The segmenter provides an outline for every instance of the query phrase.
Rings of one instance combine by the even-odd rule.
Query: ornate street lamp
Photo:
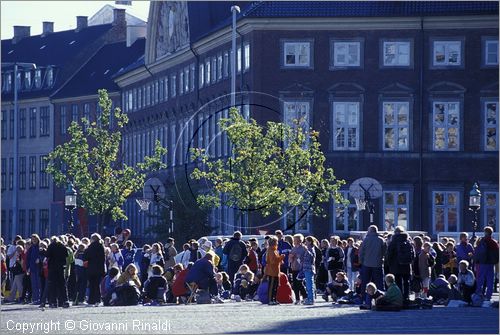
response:
[[[477,228],[478,223],[477,212],[479,211],[481,204],[481,193],[478,186],[477,182],[475,182],[469,194],[469,209],[474,212],[473,231],[472,239],[475,241],[476,236],[475,235]]]
[[[76,208],[77,204],[77,193],[75,189],[73,184],[69,181],[65,194],[65,205],[66,211],[67,209],[70,214],[70,219],[68,227],[70,233],[73,229],[73,210]]]

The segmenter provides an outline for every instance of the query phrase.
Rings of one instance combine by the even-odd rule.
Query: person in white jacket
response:
[[[180,263],[181,264],[185,267],[183,268],[187,268],[190,259],[191,253],[189,243],[188,245],[187,243],[183,245],[183,251],[179,253],[174,257],[175,261],[176,264]]]

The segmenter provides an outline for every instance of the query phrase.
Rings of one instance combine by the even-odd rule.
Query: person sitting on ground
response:
[[[476,286],[476,282],[474,274],[469,268],[469,262],[465,260],[459,261],[459,272],[457,276],[457,283],[458,289],[462,295],[462,299],[471,305],[472,300],[471,299],[472,294],[475,292]]]
[[[374,304],[375,301],[380,298],[383,297],[384,293],[382,291],[378,290],[374,282],[369,282],[366,286],[366,288],[365,303],[360,306],[360,309],[371,309]]]
[[[243,279],[248,279],[247,277],[247,273],[252,273],[249,269],[248,265],[244,264],[239,267],[238,271],[235,275],[233,282],[234,282],[234,285],[232,290],[232,294],[236,295],[240,295],[240,287]]]
[[[187,301],[187,297],[189,296],[189,291],[186,285],[186,277],[189,271],[189,268],[184,269],[183,263],[178,263],[173,267],[175,275],[171,288],[172,288],[172,293],[176,303],[183,302]]]
[[[291,285],[288,280],[288,276],[284,273],[280,271],[279,278],[279,285],[277,289],[277,292],[276,299],[279,304],[291,304],[293,303],[292,296],[292,289]]]
[[[385,311],[398,311],[402,309],[403,303],[403,296],[401,291],[395,283],[395,278],[393,274],[387,274],[385,277],[385,281],[387,290],[383,296],[375,299],[376,310]]]
[[[164,270],[158,265],[153,265],[152,270],[152,276],[148,278],[148,279],[144,284],[144,297],[146,302],[150,302],[153,304],[161,304],[165,303],[165,293],[167,289],[167,280],[162,275]]]
[[[113,267],[109,269],[108,273],[102,280],[100,288],[101,296],[104,306],[109,306],[113,296],[116,300],[116,295],[115,290],[116,286],[116,282],[120,273],[120,271],[117,267]]]
[[[447,300],[450,293],[451,289],[449,282],[445,279],[445,275],[441,274],[430,284],[429,294],[433,299],[433,303],[440,305],[442,305],[446,304],[446,300]]]
[[[460,292],[457,287],[457,282],[458,280],[456,275],[451,275],[448,280],[450,285],[450,289],[448,297],[448,302],[452,300],[462,300],[462,296]]]
[[[258,285],[257,286],[254,282],[255,274],[249,270],[246,273],[241,279],[240,286],[238,294],[241,298],[241,299],[249,301],[253,300],[253,298],[256,292]]]
[[[225,272],[217,272],[215,276],[216,281],[217,285],[218,296],[222,299],[229,299],[231,294],[231,282],[229,281],[229,277],[227,273]]]
[[[336,273],[336,277],[332,282],[327,284],[326,291],[322,298],[327,302],[331,296],[334,304],[340,298],[348,294],[349,288],[349,284],[346,279],[346,274],[342,271]]]
[[[129,264],[124,272],[120,276],[117,281],[116,288],[117,297],[110,302],[111,304],[116,305],[122,306],[137,305],[139,302],[141,286],[140,280],[137,274],[137,267],[133,264]]]

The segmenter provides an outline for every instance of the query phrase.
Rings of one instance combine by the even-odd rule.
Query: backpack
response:
[[[241,261],[240,260],[242,255],[242,251],[238,241],[232,245],[229,255],[229,259],[235,262]]]
[[[479,244],[476,248],[474,252],[474,261],[479,264],[486,264],[487,262],[488,255],[487,251],[487,247],[485,241],[483,240],[481,240]]]
[[[397,244],[397,255],[398,263],[402,265],[407,265],[412,264],[415,257],[414,249],[411,243],[407,238],[406,240]]]

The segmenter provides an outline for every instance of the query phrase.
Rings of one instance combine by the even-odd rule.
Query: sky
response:
[[[38,35],[42,33],[42,21],[54,22],[54,32],[68,30],[76,28],[76,16],[88,16],[89,18],[105,5],[108,4],[114,5],[114,1],[31,1],[15,0],[9,1],[1,0],[0,5],[1,39],[9,39],[13,37],[13,25],[27,26],[31,26],[31,35]],[[146,21],[149,10],[149,1],[132,1],[132,14]]]

